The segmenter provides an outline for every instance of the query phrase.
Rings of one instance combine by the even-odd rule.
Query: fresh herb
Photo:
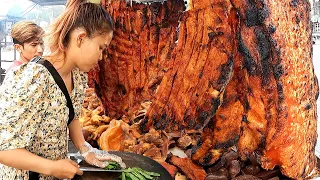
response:
[[[128,168],[124,170],[119,178],[122,180],[151,180],[155,177],[159,177],[160,175],[159,173],[151,172],[147,171],[137,167],[131,167],[133,168]]]

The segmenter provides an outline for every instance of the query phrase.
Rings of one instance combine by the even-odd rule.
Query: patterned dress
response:
[[[67,158],[67,126],[69,110],[66,104],[66,99],[63,93],[55,82],[52,76],[44,66],[32,62],[11,69],[6,76],[4,81],[0,88],[0,151],[20,148],[24,148],[37,155],[48,159],[55,160]],[[74,89],[70,95],[75,111],[75,118],[80,117],[82,103],[85,95],[85,90],[87,86],[87,74],[76,69],[72,71]],[[28,180],[28,171],[16,169],[0,164],[0,180]],[[55,178],[39,174],[41,180],[50,180]]]

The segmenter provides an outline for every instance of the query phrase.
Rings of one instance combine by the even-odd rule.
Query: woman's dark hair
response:
[[[47,36],[48,38],[48,45],[51,52],[51,57],[56,55],[64,57],[65,50],[69,43],[70,35],[73,30],[77,28],[85,28],[88,37],[93,37],[97,35],[101,35],[113,31],[114,26],[112,19],[108,12],[99,4],[91,3],[84,0],[68,0],[67,2],[65,11],[60,15],[52,25],[50,30]]]

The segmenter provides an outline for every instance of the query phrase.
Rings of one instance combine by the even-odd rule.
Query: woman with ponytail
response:
[[[103,53],[109,45],[113,35],[113,25],[111,17],[102,6],[81,0],[68,0],[65,11],[57,18],[48,35],[50,55],[44,58],[35,58],[30,62],[15,68],[8,72],[0,89],[0,179],[5,180],[21,179],[26,180],[40,179],[44,180],[72,178],[77,174],[82,175],[81,171],[76,163],[67,158],[67,130],[72,141],[83,157],[89,164],[103,168],[111,161],[117,161],[124,169],[125,165],[119,157],[92,147],[85,140],[78,120],[87,85],[87,72],[95,66],[103,58]]]

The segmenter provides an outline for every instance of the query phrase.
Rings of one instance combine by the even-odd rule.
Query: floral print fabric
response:
[[[67,158],[67,126],[69,110],[67,106],[66,99],[64,95],[48,70],[42,65],[31,62],[15,67],[8,72],[3,83],[0,88],[0,151],[20,148],[24,148],[35,154],[48,159],[55,160]],[[80,117],[82,103],[85,95],[85,91],[87,84],[87,75],[76,69],[72,71],[74,87],[70,95],[75,111],[75,118]],[[28,171],[16,169],[0,164],[0,176],[2,180],[28,180]],[[54,177],[40,175],[40,180],[49,180],[54,179]]]

